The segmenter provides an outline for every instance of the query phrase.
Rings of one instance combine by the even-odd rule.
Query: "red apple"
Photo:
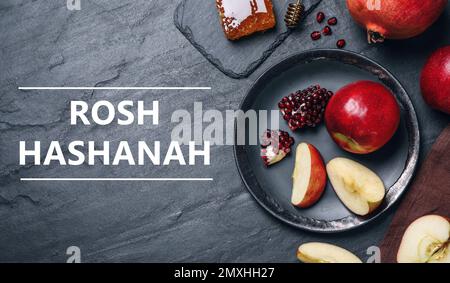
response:
[[[428,60],[422,71],[421,78],[421,89],[424,100],[433,108],[444,112],[450,115],[450,46],[446,46],[435,51]]]
[[[392,137],[398,128],[400,120],[400,109],[398,104],[391,91],[381,84],[376,82],[368,81],[359,81],[343,87],[331,98],[325,112],[325,120],[328,131],[335,142],[342,148],[347,151],[358,154],[366,154],[371,153],[379,149],[387,143]]]
[[[318,150],[312,144],[300,143],[296,150],[296,155],[295,166],[292,177],[293,179],[293,187],[291,201],[293,205],[303,208],[310,207],[318,201],[323,193],[326,185],[326,169],[322,158]]]
[[[368,215],[379,207],[383,201],[386,193],[385,186],[381,178],[374,172],[368,168],[352,160],[338,157],[331,160],[326,167],[327,173],[334,190],[341,201],[349,210],[358,215],[363,216]]]

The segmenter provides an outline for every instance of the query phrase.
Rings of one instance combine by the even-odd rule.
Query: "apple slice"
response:
[[[449,220],[443,217],[435,215],[428,215],[415,220],[406,230],[403,236],[397,256],[397,263],[450,263],[450,225]]]
[[[301,245],[298,249],[297,254],[297,258],[301,261],[305,263],[363,263],[360,259],[352,253],[340,247],[329,244],[323,243],[314,242]]]
[[[354,213],[362,216],[367,215],[376,209],[380,205],[384,198],[385,194],[385,188],[383,182],[376,174],[366,167],[354,161],[344,158],[336,158],[327,163],[327,172],[333,187],[336,193],[345,206]]]
[[[306,143],[302,143],[297,146],[296,153],[295,166],[292,177],[293,179],[293,187],[291,201],[293,205],[303,208],[310,207],[318,201],[323,193],[326,185],[326,172],[323,160],[318,150],[312,145]]]

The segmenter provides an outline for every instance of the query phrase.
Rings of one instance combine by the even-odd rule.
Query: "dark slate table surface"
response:
[[[227,77],[209,64],[186,40],[173,25],[172,17],[177,1],[155,0],[82,0],[82,11],[68,11],[65,1],[5,0],[0,3],[0,89],[0,261],[65,262],[67,246],[79,246],[83,262],[186,262],[296,262],[295,252],[298,245],[306,241],[325,241],[344,246],[366,260],[366,248],[380,243],[396,208],[369,226],[345,234],[323,235],[303,232],[282,224],[260,208],[244,188],[235,166],[231,146],[212,147],[212,166],[176,167],[82,166],[70,169],[59,166],[18,166],[18,140],[60,141],[64,144],[77,139],[102,141],[126,139],[132,144],[140,140],[170,142],[170,115],[174,110],[185,108],[192,111],[194,101],[202,101],[204,109],[215,108],[219,110],[236,109],[249,86],[264,69],[293,52],[318,47],[334,47],[336,37],[316,42],[309,41],[309,34],[315,27],[314,18],[307,19],[303,32],[296,32],[248,79],[234,80]],[[415,105],[420,122],[422,142],[421,161],[436,138],[449,121],[448,117],[426,107],[419,92],[419,73],[428,55],[436,48],[450,44],[450,8],[427,33],[415,39],[370,46],[366,44],[364,31],[352,23],[345,9],[344,1],[326,1],[318,8],[329,14],[339,15],[340,23],[335,33],[342,34],[348,43],[347,49],[357,51],[383,64],[405,85]],[[68,102],[72,99],[82,99],[91,103],[104,98],[114,102],[126,99],[151,101],[158,98],[161,106],[161,126],[142,126],[120,127],[116,125],[81,127],[70,126]],[[20,177],[103,176],[161,177],[169,173],[173,176],[214,176],[213,183],[70,183],[30,183],[20,182]],[[80,91],[58,92],[17,90],[17,86],[64,86],[177,86],[206,85],[212,87],[212,91],[132,91]]]

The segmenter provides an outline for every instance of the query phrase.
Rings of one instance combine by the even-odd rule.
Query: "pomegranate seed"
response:
[[[318,23],[322,23],[323,22],[325,18],[325,14],[322,12],[318,12],[316,18],[316,19]]]
[[[318,31],[313,31],[315,32],[311,33],[311,36],[312,40],[317,40],[321,38],[321,33]]]
[[[307,126],[311,127],[315,127],[322,121],[326,106],[333,93],[324,88],[322,88],[318,85],[314,85],[304,90],[300,90],[285,97],[281,100],[297,101],[294,107],[280,107],[284,120],[286,120],[290,129],[294,131],[300,128],[303,128]]]
[[[333,26],[337,24],[337,18],[335,17],[331,17],[333,18],[328,19],[328,25],[332,25]]]
[[[291,147],[294,143],[294,140],[287,132],[279,130],[280,131],[268,130],[263,133],[261,141],[261,157],[264,163],[264,165],[269,166],[274,164],[284,159],[291,151]]]
[[[325,36],[328,36],[332,34],[332,30],[329,26],[325,26],[322,32]]]
[[[341,49],[345,47],[346,45],[346,41],[343,39],[339,40],[338,40],[336,44],[337,47]]]

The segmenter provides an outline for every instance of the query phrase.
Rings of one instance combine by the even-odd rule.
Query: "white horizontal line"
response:
[[[211,90],[211,87],[18,87],[19,90]]]
[[[19,180],[24,181],[213,181],[213,178],[22,178]]]

